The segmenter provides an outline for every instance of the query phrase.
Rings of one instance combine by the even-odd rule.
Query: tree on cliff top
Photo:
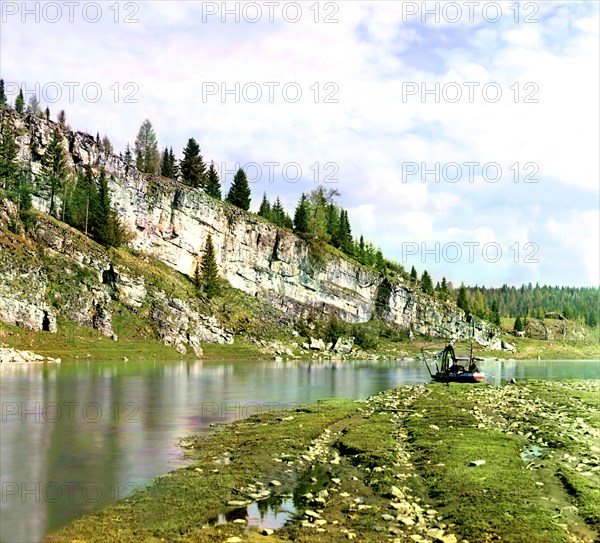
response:
[[[429,274],[426,270],[424,270],[421,279],[420,285],[423,292],[432,296],[434,295],[434,290],[432,280]]]
[[[184,157],[180,165],[183,184],[184,183],[195,188],[205,187],[206,182],[206,167],[200,152],[200,147],[194,138],[190,138],[188,141],[183,153]]]
[[[226,201],[246,211],[249,210],[251,198],[251,193],[245,172],[240,168],[235,175],[231,186],[227,196]]]
[[[211,196],[215,198],[220,200],[222,196],[221,193],[221,187],[219,177],[216,169],[212,161],[208,171],[207,180],[205,188],[206,193]]]
[[[18,113],[22,114],[24,110],[24,98],[22,88],[20,88],[19,93],[16,99],[15,100],[15,108]]]
[[[136,166],[141,172],[155,174],[159,172],[160,160],[156,135],[151,123],[147,118],[141,125],[135,141]]]
[[[458,292],[457,299],[457,306],[461,309],[465,311],[466,313],[470,313],[471,311],[466,288],[462,282]]]

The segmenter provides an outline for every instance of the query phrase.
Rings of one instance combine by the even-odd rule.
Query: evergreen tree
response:
[[[520,316],[517,316],[514,323],[513,329],[518,332],[524,331],[525,330],[525,326],[524,326]]]
[[[68,171],[64,148],[62,145],[62,139],[57,131],[55,130],[42,159],[41,180],[41,189],[50,197],[50,215],[56,214],[55,204],[56,194],[63,188]]]
[[[0,185],[10,192],[17,188],[20,178],[19,166],[17,161],[18,151],[18,145],[16,141],[16,136],[14,128],[12,124],[7,116],[3,116],[0,125]]]
[[[428,272],[425,270],[422,274],[420,286],[422,291],[423,292],[432,296],[434,295],[434,290],[432,280]]]
[[[490,321],[497,326],[500,326],[501,323],[500,318],[499,310],[497,301],[494,299],[491,306],[490,317]]]
[[[202,157],[200,153],[200,147],[194,138],[190,138],[187,143],[186,147],[183,152],[184,156],[180,166],[183,183],[196,188],[204,187],[206,180],[206,168]]]
[[[167,147],[165,147],[162,153],[161,162],[161,176],[171,179],[175,179],[174,164],[174,157],[172,157],[171,153]]]
[[[102,219],[98,219],[100,213],[98,188],[93,177],[91,166],[88,164],[85,168],[85,172],[78,175],[76,184],[72,191],[66,208],[65,219],[67,223],[88,235],[92,229],[92,225],[98,223]]]
[[[93,219],[93,237],[100,243],[105,246],[112,247],[118,247],[123,243],[125,236],[125,230],[123,226],[111,206],[110,196],[108,186],[108,180],[104,169],[102,167],[98,181],[98,201],[97,212]]]
[[[200,267],[200,291],[209,298],[219,294],[221,289],[221,285],[216,258],[216,254],[213,243],[211,234],[209,234],[207,238],[206,244]]]
[[[45,117],[48,122],[50,119],[50,112],[49,107],[46,107],[45,112]]]
[[[271,220],[271,207],[270,202],[269,202],[265,191],[265,193],[263,193],[263,198],[260,205],[258,213],[258,215],[268,220]]]
[[[57,117],[57,120],[62,129],[66,128],[66,114],[64,110],[65,109],[61,110],[60,110]]]
[[[449,297],[450,293],[450,289],[445,277],[443,277],[442,280],[439,291],[438,295],[439,297],[442,301],[446,301]]]
[[[227,196],[226,201],[246,211],[250,209],[251,193],[245,172],[240,168],[235,175],[231,186]]]
[[[205,189],[207,194],[217,199],[221,200],[221,187],[219,177],[216,169],[212,161],[208,171],[207,178],[206,188]]]
[[[294,232],[302,234],[307,233],[309,228],[308,223],[308,216],[309,212],[308,205],[308,201],[306,195],[303,193],[300,198],[294,214],[293,225]]]
[[[379,272],[384,273],[386,269],[386,263],[382,252],[380,248],[378,248],[375,253],[375,257],[374,262],[375,267]]]
[[[340,248],[347,254],[353,254],[353,243],[351,229],[347,211],[341,209],[340,216],[340,224],[339,228]]]
[[[172,169],[173,179],[179,179],[180,175],[180,169],[177,161],[174,154],[173,149],[174,148],[170,147],[169,152],[169,161]]]
[[[417,272],[414,266],[411,267],[410,277],[410,281],[413,285],[417,285],[418,281],[418,277]]]
[[[18,113],[22,114],[24,110],[24,98],[23,93],[21,88],[20,87],[19,93],[16,99],[15,100],[15,108]]]
[[[99,132],[97,132],[96,139],[96,141],[95,139],[97,145],[99,146],[101,145],[101,141],[100,137]]]
[[[156,135],[151,123],[147,118],[142,124],[137,135],[135,143],[136,166],[141,172],[146,173],[155,174],[159,172],[160,160]]]
[[[283,207],[279,197],[277,197],[276,200],[271,209],[271,221],[278,226],[293,229],[293,222]]]
[[[103,135],[105,136],[102,138],[102,142],[101,144],[104,151],[105,156],[109,157],[113,154],[114,150],[111,142],[107,135]]]
[[[457,306],[468,314],[471,312],[466,288],[462,282],[458,292],[457,301]]]
[[[38,117],[42,117],[43,113],[38,99],[35,94],[29,98],[27,109],[27,113]]]
[[[339,194],[336,189],[331,189],[327,192],[323,187],[319,187],[311,191],[308,197],[309,208],[308,223],[308,233],[312,240],[318,243],[323,244],[329,243],[331,239],[328,229],[328,214],[327,209],[334,196]]]
[[[4,80],[0,78],[0,109],[2,109],[6,108],[8,104],[7,102],[7,98],[5,92],[5,87]]]
[[[327,214],[327,232],[331,239],[331,243],[334,247],[339,248],[341,247],[341,231],[340,224],[341,220],[340,213],[340,209],[332,201],[326,206]]]
[[[128,174],[133,164],[133,159],[131,149],[129,143],[127,143],[126,146],[125,154],[124,155],[123,160],[125,164],[125,171],[126,175]]]

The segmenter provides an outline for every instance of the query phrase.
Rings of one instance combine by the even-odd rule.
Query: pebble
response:
[[[226,543],[241,543],[242,539],[241,538],[237,536],[233,536],[226,539]]]
[[[309,517],[317,519],[321,517],[320,516],[317,512],[310,510],[305,510],[304,514]]]
[[[270,487],[271,486],[281,486],[281,482],[280,482],[277,480],[273,480],[269,482]]]
[[[474,460],[476,461],[471,461],[469,465],[472,466],[477,467],[485,464],[487,462],[484,460]]]
[[[395,519],[395,517],[389,514],[382,514],[381,519],[387,521],[394,521]]]
[[[268,536],[273,534],[274,532],[274,530],[269,528],[266,528],[261,531],[261,535],[263,535]]]
[[[245,524],[248,522],[245,519],[239,518],[232,521],[234,522],[232,523],[237,524]]]

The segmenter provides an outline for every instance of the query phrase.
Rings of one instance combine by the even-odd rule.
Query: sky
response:
[[[338,203],[348,211],[354,235],[362,235],[382,249],[385,256],[419,272],[427,269],[436,283],[444,277],[456,284],[496,286],[530,283],[577,286],[600,285],[599,80],[599,3],[595,1],[354,2],[196,2],[192,1],[26,2],[0,2],[0,71],[11,103],[21,85],[27,100],[34,92],[53,117],[63,108],[73,129],[109,137],[117,153],[134,142],[139,126],[147,117],[155,128],[160,148],[172,147],[178,159],[191,136],[199,142],[204,160],[216,162],[226,192],[238,167],[244,167],[252,186],[252,209],[257,209],[264,191],[272,201],[278,195],[291,215],[301,193],[321,186],[338,189]]]

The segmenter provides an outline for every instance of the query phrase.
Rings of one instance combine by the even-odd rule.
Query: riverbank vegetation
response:
[[[306,542],[369,541],[426,541],[442,543],[503,541],[512,543],[593,542],[600,531],[600,390],[598,381],[549,382],[528,381],[504,386],[441,384],[410,386],[389,390],[363,401],[327,400],[287,411],[262,413],[220,428],[211,437],[197,436],[185,440],[190,466],[157,478],[151,486],[97,513],[83,517],[45,539],[46,543],[115,541],[132,542],[167,540],[183,542],[301,541]],[[272,514],[261,521],[248,516],[248,506],[267,512],[283,506],[288,511],[286,525],[271,528]]]

